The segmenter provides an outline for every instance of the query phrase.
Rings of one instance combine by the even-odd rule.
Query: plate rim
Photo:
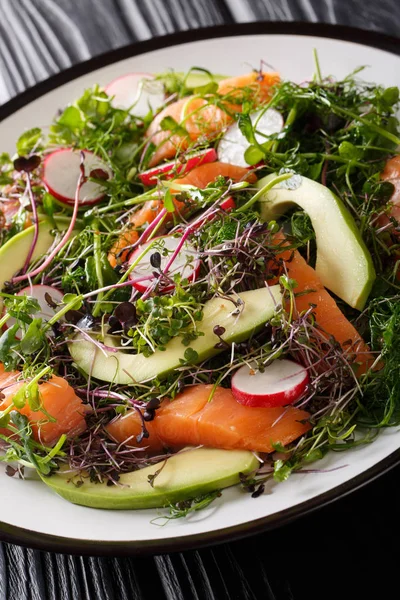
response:
[[[123,556],[159,554],[193,549],[232,541],[279,527],[308,514],[346,496],[383,475],[400,463],[400,448],[370,468],[329,491],[325,492],[291,507],[246,523],[223,528],[213,531],[166,539],[119,541],[80,539],[57,536],[38,532],[18,526],[0,522],[0,540],[7,542],[51,552],[99,556]],[[265,21],[255,22],[213,26],[169,34],[142,41],[136,42],[102,54],[68,68],[42,81],[10,99],[0,107],[0,122],[20,109],[54,89],[90,72],[122,60],[169,46],[210,39],[248,35],[287,35],[319,37],[351,42],[387,51],[400,57],[400,39],[383,33],[342,25],[320,23]]]

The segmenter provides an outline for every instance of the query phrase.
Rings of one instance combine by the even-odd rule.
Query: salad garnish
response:
[[[316,77],[303,83],[281,80],[278,74],[258,70],[231,79],[196,67],[186,73],[130,74],[103,88],[95,85],[57,114],[48,129],[34,128],[20,135],[14,156],[0,156],[0,305],[0,436],[7,475],[24,477],[24,469],[35,468],[45,482],[70,501],[105,508],[170,507],[169,520],[189,515],[221,497],[221,488],[236,484],[255,498],[262,495],[268,481],[284,482],[293,472],[306,472],[330,451],[344,451],[372,441],[382,428],[400,424],[399,321],[399,190],[400,172],[399,89],[363,82],[361,68],[341,80],[323,76],[316,58]],[[204,466],[212,450],[215,472]],[[195,480],[184,478],[191,459]],[[307,186],[307,208],[298,198]]]

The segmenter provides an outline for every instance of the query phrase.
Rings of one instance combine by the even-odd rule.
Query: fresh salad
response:
[[[96,85],[57,114],[49,127],[26,130],[17,141],[15,156],[0,155],[0,424],[1,456],[7,475],[24,478],[27,469],[35,469],[45,484],[69,501],[91,507],[117,509],[168,507],[172,519],[206,507],[228,486],[239,485],[242,491],[258,498],[269,480],[280,482],[332,451],[343,451],[372,441],[382,428],[400,424],[400,174],[399,89],[362,82],[360,70],[341,80],[322,76],[316,56],[316,75],[300,85],[261,69],[231,78],[196,67],[186,73],[128,74],[103,87]]]

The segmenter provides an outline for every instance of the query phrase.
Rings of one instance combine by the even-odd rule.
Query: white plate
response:
[[[2,511],[1,537],[9,541],[60,551],[101,554],[107,553],[158,552],[202,545],[257,532],[264,528],[278,525],[345,494],[380,474],[400,460],[400,432],[397,428],[384,431],[373,444],[344,453],[333,453],[316,466],[329,472],[294,474],[287,482],[271,486],[266,494],[255,500],[238,489],[228,489],[209,509],[186,520],[171,521],[165,526],[150,523],[158,511],[112,511],[96,510],[72,505],[58,497],[38,480],[23,481],[0,474],[0,496],[2,506],[8,509]],[[370,81],[392,86],[400,86],[400,56],[368,45],[391,48],[394,41],[379,35],[322,26],[276,24],[236,26],[232,28],[179,34],[129,47],[72,69],[26,92],[0,109],[0,151],[14,151],[15,141],[23,130],[39,125],[47,125],[57,110],[80,95],[84,89],[95,83],[105,84],[117,76],[133,71],[159,72],[170,68],[185,70],[192,66],[201,66],[217,72],[235,75],[259,66],[261,58],[281,73],[283,77],[299,82],[311,78],[313,71],[313,48],[317,48],[323,73],[342,77],[360,65],[369,65],[363,77]],[[367,45],[319,36],[323,36],[363,39]],[[297,34],[276,33],[280,30]],[[316,35],[301,35],[305,31]]]

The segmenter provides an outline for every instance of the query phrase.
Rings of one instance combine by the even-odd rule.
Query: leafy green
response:
[[[47,475],[54,469],[58,468],[56,458],[64,457],[65,453],[61,450],[67,436],[62,435],[54,448],[50,449],[35,441],[32,434],[32,428],[27,416],[14,410],[8,415],[7,426],[12,433],[12,437],[0,433],[0,437],[7,445],[5,453],[0,456],[0,461],[11,463],[18,462],[23,466],[27,466],[31,468],[35,468],[42,474]]]
[[[174,118],[170,116],[166,116],[161,120],[160,125],[161,130],[165,131],[169,131],[173,135],[179,135],[184,137],[188,137],[189,135],[188,131],[186,130],[184,126],[180,125]]]
[[[149,356],[157,349],[164,350],[167,343],[174,337],[181,336],[183,345],[188,346],[191,341],[204,334],[198,328],[198,324],[203,318],[202,305],[178,284],[173,294],[161,296],[155,296],[146,300],[138,299],[136,303],[137,324],[130,330],[129,335],[132,339],[132,345],[138,352],[142,352],[145,356]]]
[[[399,425],[400,421],[400,304],[398,296],[390,298],[379,298],[372,301],[368,309],[371,338],[371,349],[379,354],[380,366],[378,370],[369,373],[362,400],[360,422],[375,426]]]
[[[37,152],[40,148],[37,143],[41,140],[42,134],[41,128],[36,127],[31,129],[24,132],[19,138],[16,143],[17,152],[21,156],[29,155],[34,149]]]
[[[152,523],[158,523],[159,520],[167,521],[186,517],[191,513],[203,510],[209,506],[213,502],[222,495],[221,491],[217,490],[191,499],[171,504],[166,515],[162,515],[152,520]]]
[[[2,362],[7,370],[15,368],[19,361],[17,354],[12,350],[18,346],[19,341],[14,337],[20,326],[16,323],[11,327],[5,330],[0,337],[0,362]]]
[[[307,213],[303,211],[297,211],[291,215],[291,225],[292,235],[296,237],[302,244],[305,244],[311,240],[315,240],[315,233],[311,223],[311,220]]]
[[[37,353],[43,346],[45,342],[45,336],[42,330],[42,318],[34,318],[29,325],[24,335],[21,340],[20,344],[20,348],[21,352],[25,355],[31,355]]]

